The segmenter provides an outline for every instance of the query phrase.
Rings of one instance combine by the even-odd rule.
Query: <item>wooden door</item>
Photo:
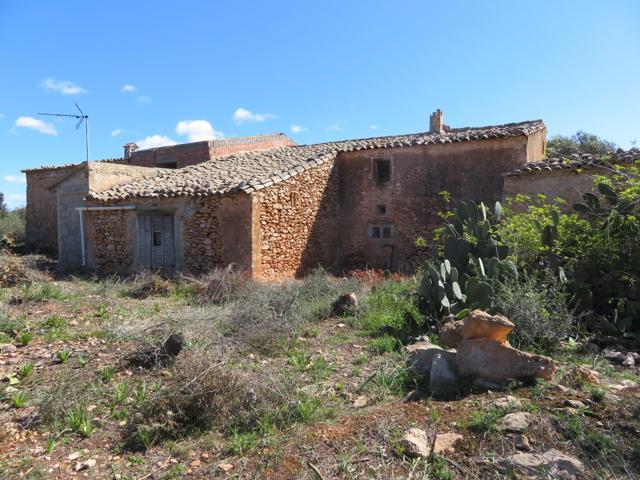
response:
[[[174,218],[172,214],[160,213],[145,213],[138,216],[139,233],[138,243],[139,249],[138,255],[139,264],[157,268],[168,267],[175,267],[175,237]]]

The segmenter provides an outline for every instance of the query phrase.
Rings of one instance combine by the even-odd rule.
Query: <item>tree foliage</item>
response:
[[[553,137],[547,142],[546,155],[549,158],[564,157],[574,154],[604,154],[612,152],[616,149],[616,145],[612,142],[602,139],[597,135],[578,130],[576,134],[569,136],[557,135]]]

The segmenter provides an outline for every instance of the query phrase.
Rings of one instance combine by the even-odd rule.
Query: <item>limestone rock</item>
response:
[[[500,469],[505,472],[519,471],[528,475],[532,475],[542,478],[549,478],[550,473],[555,478],[573,478],[584,473],[584,466],[578,459],[564,454],[558,450],[552,449],[541,454],[535,453],[518,453],[505,458],[499,459],[497,462]]]
[[[598,377],[598,373],[584,366],[574,366],[563,376],[559,383],[561,385],[574,388],[578,388],[582,386],[582,384],[600,384],[600,381]]]
[[[404,448],[404,454],[409,457],[414,458],[427,458],[430,456],[432,449],[431,447],[432,443],[428,435],[425,431],[418,428],[411,428],[406,431],[401,440],[400,443]]]
[[[570,399],[565,399],[564,401],[564,405],[575,409],[581,409],[586,408],[586,406],[583,401]]]
[[[503,343],[507,341],[507,335],[514,329],[515,325],[505,317],[500,315],[491,315],[481,310],[474,310],[463,320],[464,324],[462,328],[462,335],[463,339],[467,339],[484,338],[493,340],[499,343]]]
[[[331,310],[332,315],[336,316],[351,315],[355,314],[358,306],[358,301],[357,297],[355,293],[352,292],[347,294],[342,295],[335,300],[332,305]]]
[[[432,395],[436,397],[447,397],[455,395],[459,390],[459,379],[448,357],[438,353],[434,355],[430,372],[430,376],[429,387]]]
[[[522,400],[514,396],[508,395],[499,398],[494,401],[494,406],[499,409],[518,408],[522,407]]]
[[[11,353],[15,352],[18,349],[15,345],[8,343],[4,344],[0,344],[0,354]]]
[[[441,327],[439,334],[439,339],[441,344],[445,346],[456,348],[458,344],[462,341],[462,330],[464,326],[464,320],[459,320],[446,323]]]
[[[525,451],[529,451],[531,448],[528,438],[523,434],[519,434],[514,436],[514,445],[517,450]]]
[[[481,338],[479,339],[465,339],[458,346],[456,357],[456,369],[459,375],[465,377],[473,377],[500,384],[505,384],[511,380],[536,378],[551,379],[556,369],[553,359],[539,355],[527,353],[489,339]]]
[[[455,452],[455,444],[461,440],[462,440],[463,436],[459,434],[453,433],[437,433],[433,446],[433,453],[439,455]]]
[[[452,361],[455,355],[455,351],[448,351],[426,340],[408,345],[405,349],[409,354],[407,364],[414,376],[429,375],[435,354],[438,354],[447,357]]]
[[[521,433],[525,431],[533,420],[533,415],[529,413],[525,412],[517,412],[515,413],[511,413],[506,415],[498,421],[498,429],[502,431],[517,433]]]

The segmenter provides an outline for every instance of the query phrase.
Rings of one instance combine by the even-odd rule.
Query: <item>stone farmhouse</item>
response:
[[[127,271],[143,266],[193,272],[234,264],[255,278],[274,279],[301,275],[319,265],[337,272],[364,266],[394,269],[407,269],[416,255],[415,238],[428,236],[439,223],[437,213],[443,206],[439,192],[446,190],[459,199],[492,202],[502,197],[507,183],[510,189],[524,188],[524,175],[508,175],[512,171],[538,165],[544,157],[547,129],[541,120],[482,127],[451,128],[444,124],[441,110],[431,114],[428,132],[306,145],[297,145],[283,134],[233,138],[136,151],[136,145],[126,144],[124,158],[65,166],[26,170],[28,241],[34,247],[57,249],[61,265],[101,270]]]

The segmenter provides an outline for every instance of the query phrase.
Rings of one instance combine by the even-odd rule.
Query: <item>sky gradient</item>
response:
[[[0,0],[0,188],[12,208],[24,204],[24,179],[19,170],[37,166],[84,161],[84,134],[72,120],[38,116],[38,112],[74,113],[76,101],[90,117],[91,159],[122,156],[122,144],[132,141],[148,145],[284,131],[299,143],[425,131],[430,111],[441,108],[450,127],[475,126],[543,118],[551,134],[571,134],[579,130],[595,133],[627,149],[640,135],[640,2],[635,0],[459,1],[254,1],[125,1],[93,2],[69,0],[62,2]]]

